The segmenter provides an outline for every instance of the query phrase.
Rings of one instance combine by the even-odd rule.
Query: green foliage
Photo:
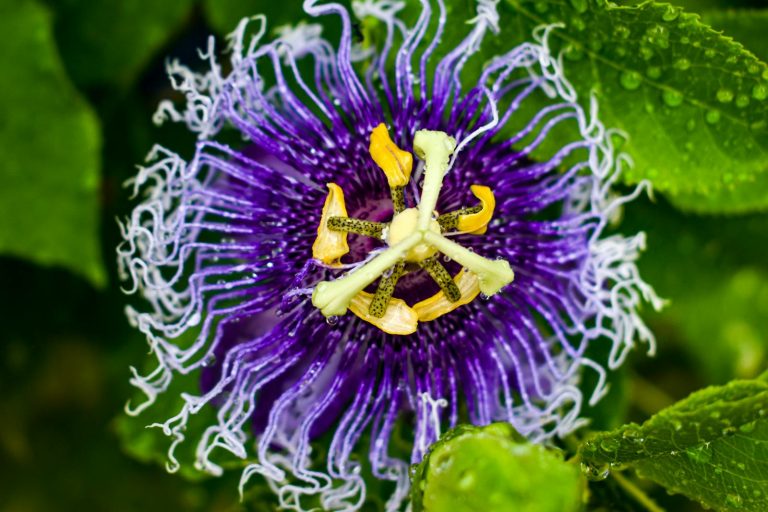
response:
[[[768,62],[768,40],[765,36],[765,31],[768,24],[768,9],[744,9],[736,10],[731,9],[727,10],[708,10],[701,13],[703,22],[731,37],[743,45],[756,56],[764,62]]]
[[[0,66],[4,71],[0,76],[0,145],[3,149],[0,177],[3,184],[0,202],[0,251],[47,265],[62,265],[100,285],[105,281],[98,241],[98,198],[101,137],[96,117],[68,80],[61,65],[52,36],[50,15],[33,0],[1,0],[0,5],[0,32],[4,34],[3,50],[0,54]]]
[[[154,1],[150,0],[119,0],[104,2],[95,2],[87,0],[47,0],[56,14],[56,34],[62,56],[70,74],[76,83],[85,86],[106,84],[129,85],[144,68],[149,60],[170,38],[189,15],[195,0]]]
[[[768,218],[762,214],[730,218],[698,217],[676,211],[662,201],[654,204],[645,199],[627,206],[622,229],[646,232],[648,249],[638,261],[641,273],[669,303],[663,311],[648,317],[662,344],[678,343],[694,362],[699,376],[707,383],[724,383],[734,378],[751,378],[768,365],[768,269],[763,251],[768,241]]]
[[[600,433],[579,447],[583,462],[599,473],[601,467],[608,464],[635,467],[640,475],[658,482],[670,491],[681,493],[717,510],[764,511],[768,506],[768,383],[764,380],[733,381],[722,387],[710,387],[694,393],[687,398],[658,413],[641,425],[629,424],[607,433]]]
[[[269,0],[203,0],[203,5],[206,17],[213,28],[220,34],[228,34],[234,30],[242,18],[262,14],[267,15],[267,26],[271,29],[288,24],[294,24],[307,17],[303,11],[301,2],[276,2]]]
[[[606,126],[620,128],[631,136],[623,148],[635,160],[635,167],[624,176],[631,184],[649,178],[656,189],[674,197],[695,197],[696,210],[712,212],[729,212],[768,207],[768,182],[762,175],[768,168],[768,67],[737,43],[704,25],[698,17],[666,4],[644,3],[638,6],[617,6],[603,0],[564,1],[506,0],[513,12],[502,21],[506,32],[516,43],[528,38],[534,28],[547,23],[564,23],[564,27],[552,32],[550,39],[554,52],[564,51],[566,72],[585,106],[592,91],[600,101],[600,117]],[[745,206],[738,202],[743,196],[752,200]],[[683,201],[681,205],[690,206],[692,201]]]
[[[477,512],[495,510],[513,510],[523,512],[566,512],[580,510],[584,479],[576,467],[563,461],[562,456],[541,446],[528,443],[507,424],[498,423],[483,427],[461,426],[449,432],[430,448],[429,452],[413,473],[412,494],[414,512]]]

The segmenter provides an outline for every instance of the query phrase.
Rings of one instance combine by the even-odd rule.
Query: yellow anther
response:
[[[480,185],[472,185],[470,188],[473,194],[480,200],[482,209],[476,213],[464,215],[460,215],[458,221],[458,230],[464,232],[475,234],[484,234],[487,230],[487,226],[491,219],[495,208],[495,198],[493,193],[489,187]]]
[[[441,291],[429,298],[419,302],[412,307],[418,316],[420,322],[430,321],[452,311],[461,306],[469,303],[475,299],[480,292],[480,287],[478,277],[473,273],[463,269],[454,277],[454,281],[458,287],[461,293],[460,299],[456,302],[452,302],[446,298],[445,294]]]
[[[349,252],[346,232],[330,230],[327,226],[329,217],[347,217],[343,190],[336,183],[327,183],[329,192],[323,207],[320,223],[317,229],[317,237],[312,247],[313,257],[329,265],[335,265],[339,263],[339,259]]]
[[[383,122],[371,131],[369,151],[374,162],[385,172],[390,188],[404,187],[409,181],[413,164],[413,158],[411,154],[398,148],[391,139]]]
[[[395,298],[390,298],[384,316],[380,318],[375,317],[369,314],[369,308],[374,295],[363,291],[361,291],[352,299],[349,305],[349,309],[357,316],[363,320],[370,323],[386,333],[397,335],[406,335],[414,333],[417,329],[418,319],[417,313],[402,300]]]

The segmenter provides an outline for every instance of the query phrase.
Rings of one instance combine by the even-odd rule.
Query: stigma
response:
[[[348,217],[343,190],[333,182],[328,184],[329,192],[324,205],[313,248],[313,258],[331,267],[341,266],[341,258],[349,252],[346,236],[350,233],[375,238],[386,244],[386,248],[347,274],[335,280],[318,282],[313,291],[312,302],[326,317],[342,316],[349,311],[385,332],[395,335],[407,335],[416,332],[419,322],[431,321],[473,301],[479,295],[492,296],[514,280],[514,272],[507,261],[487,259],[445,237],[448,232],[483,235],[494,214],[495,199],[489,187],[477,184],[469,188],[480,201],[478,205],[440,214],[435,210],[444,178],[451,166],[451,158],[456,148],[456,139],[441,131],[420,130],[415,133],[413,146],[415,155],[424,162],[424,178],[419,202],[413,207],[407,207],[404,190],[410,179],[414,156],[399,148],[390,138],[385,125],[381,123],[371,131],[369,151],[372,159],[386,176],[393,204],[393,216],[390,222],[382,223]],[[412,305],[395,296],[397,282],[404,274],[415,271],[427,273],[441,289],[435,295]],[[453,277],[440,262],[439,253],[459,263],[463,268]],[[374,294],[364,290],[378,280]]]

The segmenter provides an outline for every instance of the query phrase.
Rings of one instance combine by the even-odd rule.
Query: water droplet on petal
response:
[[[339,320],[337,316],[330,316],[326,318],[326,322],[327,324],[332,326],[337,325]]]

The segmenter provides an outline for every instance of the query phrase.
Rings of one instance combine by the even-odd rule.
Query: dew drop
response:
[[[750,433],[754,430],[756,423],[757,422],[751,422],[743,424],[739,428],[739,430],[743,433]]]
[[[326,322],[327,324],[332,326],[337,325],[339,320],[337,316],[330,316],[326,318]]]
[[[619,448],[620,444],[618,440],[608,438],[601,441],[600,444],[601,449],[608,452],[613,452]]]
[[[730,89],[722,88],[717,91],[716,96],[717,100],[722,103],[728,103],[732,101],[734,97],[733,93]]]
[[[739,495],[733,494],[727,494],[726,496],[726,500],[725,500],[728,505],[734,508],[741,508],[743,501],[742,503],[742,499]]]
[[[712,124],[713,125],[719,122],[721,116],[719,112],[714,110],[711,110],[706,113],[705,118],[708,124]]]
[[[765,100],[768,96],[768,85],[762,83],[758,83],[753,87],[752,92],[752,97],[760,101]]]
[[[673,21],[678,18],[679,14],[678,9],[671,5],[667,5],[665,11],[662,15],[662,20],[669,22]]]
[[[649,77],[653,79],[657,79],[661,76],[662,72],[661,73],[661,68],[657,66],[650,66],[646,71],[646,73]]]
[[[711,460],[712,456],[712,450],[708,445],[704,444],[699,446],[693,447],[685,450],[685,453],[689,460],[701,464],[705,464]]]
[[[570,2],[572,6],[577,12],[582,13],[586,12],[588,8],[588,5],[587,0],[570,0]]]
[[[750,100],[748,96],[744,94],[739,94],[736,98],[736,103],[735,103],[738,108],[744,108],[748,106],[750,102]]]
[[[682,104],[683,99],[683,95],[679,91],[673,90],[665,90],[662,95],[665,104],[671,107],[676,107]]]
[[[621,74],[620,79],[620,83],[624,89],[629,90],[636,90],[640,85],[642,81],[642,76],[636,71],[626,71]]]
[[[674,64],[674,68],[681,70],[686,70],[690,68],[691,64],[689,60],[685,58],[681,58],[677,60],[676,60]]]
[[[624,39],[628,38],[630,34],[630,30],[627,26],[619,24],[615,27],[613,32],[614,36],[615,37],[619,39]]]

